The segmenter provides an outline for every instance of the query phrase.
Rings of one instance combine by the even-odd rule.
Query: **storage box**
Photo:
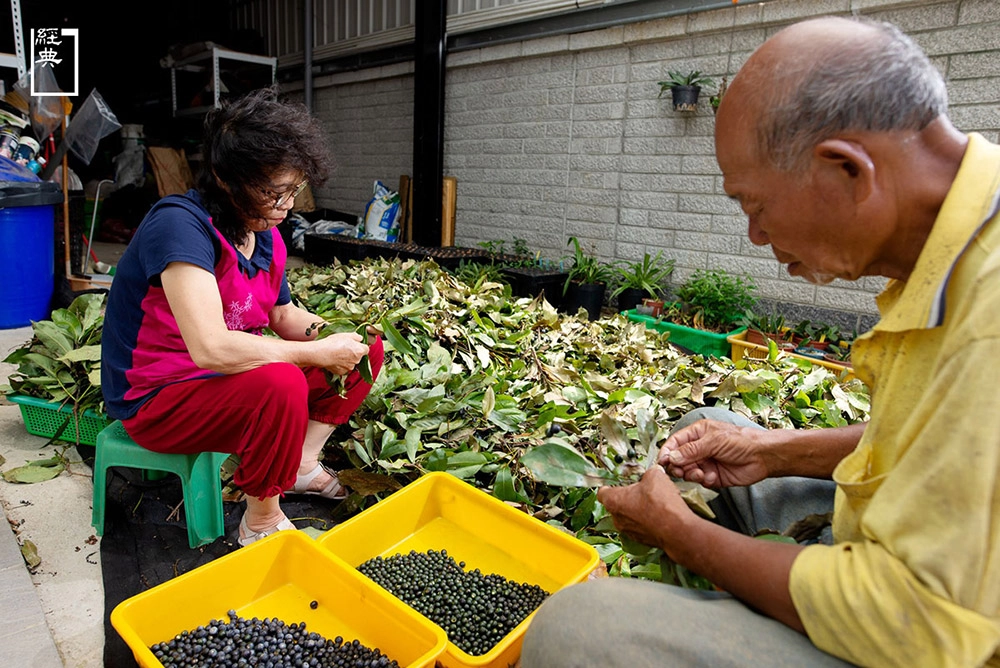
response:
[[[634,309],[626,312],[626,317],[630,320],[644,323],[646,327],[661,332],[670,332],[669,341],[674,344],[693,353],[707,356],[724,357],[729,356],[731,349],[728,337],[745,331],[746,327],[739,327],[724,333],[716,333],[677,324],[654,317],[637,313]]]
[[[53,439],[58,434],[60,440],[77,443],[77,424],[79,431],[79,443],[95,447],[98,434],[113,421],[106,416],[102,416],[89,409],[78,416],[78,420],[74,421],[73,406],[63,405],[24,395],[13,394],[6,396],[8,400],[19,405],[22,418],[28,433]]]
[[[281,531],[123,601],[111,612],[110,621],[143,668],[163,666],[148,648],[155,643],[170,641],[179,632],[193,629],[214,619],[227,620],[227,611],[233,609],[241,618],[276,618],[288,624],[306,622],[306,628],[331,640],[340,635],[347,641],[357,638],[362,645],[380,650],[402,666],[418,667],[431,666],[445,648],[446,636],[442,630],[380,588],[300,531]]]
[[[528,515],[447,473],[429,473],[317,538],[317,543],[355,567],[376,556],[388,557],[413,550],[420,552],[445,549],[457,561],[465,561],[467,570],[479,569],[484,573],[495,573],[517,582],[538,585],[550,593],[585,579],[600,564],[596,549],[573,536]],[[486,654],[475,656],[468,654],[449,641],[439,663],[448,668],[471,666],[508,667],[518,661],[524,632],[533,617],[533,612]]]
[[[731,354],[731,359],[735,362],[746,358],[760,360],[768,359],[769,350],[767,346],[746,341],[746,330],[726,337],[732,347]],[[785,355],[807,360],[815,364],[829,369],[836,374],[847,373],[843,375],[843,380],[849,380],[854,378],[851,366],[797,354],[789,351],[782,351]]]

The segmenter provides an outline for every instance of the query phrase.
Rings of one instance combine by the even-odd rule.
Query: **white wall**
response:
[[[606,260],[639,258],[660,249],[676,261],[675,284],[700,267],[750,273],[762,297],[783,304],[870,316],[883,281],[873,278],[818,287],[788,276],[767,250],[748,244],[744,215],[723,193],[713,150],[714,119],[705,92],[694,116],[675,113],[656,85],[671,70],[700,70],[716,78],[732,76],[755,48],[787,22],[820,15],[858,13],[896,23],[925,49],[947,78],[954,122],[961,130],[981,132],[994,142],[1000,138],[1000,3],[993,0],[910,1],[886,0],[777,0],[582,33],[554,36],[449,54],[446,87],[445,172],[458,178],[456,245],[472,246],[483,240],[523,238],[549,258],[568,255],[567,238],[575,236]],[[392,188],[412,167],[412,63],[317,78],[314,84],[315,109],[332,131],[340,169],[330,184],[316,193],[320,206],[359,212],[370,195],[373,179],[381,178]]]

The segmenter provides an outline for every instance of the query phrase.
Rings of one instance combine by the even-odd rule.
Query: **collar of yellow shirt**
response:
[[[891,280],[877,299],[883,317],[874,329],[886,331],[901,331],[939,326],[944,320],[944,297],[953,269],[967,247],[986,224],[997,216],[1000,199],[1000,147],[989,142],[979,134],[972,133],[959,170],[910,277],[906,282]]]

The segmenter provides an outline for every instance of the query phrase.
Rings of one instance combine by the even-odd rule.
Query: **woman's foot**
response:
[[[277,518],[271,515],[256,519],[248,519],[249,512],[245,512],[241,520],[238,531],[238,542],[240,546],[244,547],[278,531],[285,530],[296,530],[295,526],[283,513],[279,513]]]
[[[318,462],[314,468],[305,474],[298,474],[294,486],[285,493],[320,496],[327,499],[340,500],[347,498],[349,494],[347,490],[341,483],[335,472]]]

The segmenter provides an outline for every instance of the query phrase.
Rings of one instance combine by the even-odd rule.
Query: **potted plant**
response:
[[[643,321],[658,330],[670,332],[670,341],[679,347],[693,353],[723,357],[732,352],[728,337],[744,332],[745,326],[739,324],[751,311],[757,300],[754,294],[756,287],[751,277],[734,275],[722,270],[697,270],[676,290],[677,301],[669,303],[661,319],[629,315],[630,319]]]
[[[669,89],[671,93],[674,111],[691,112],[696,110],[699,96],[702,86],[713,84],[712,79],[704,75],[699,70],[694,70],[686,74],[676,71],[668,71],[668,80],[658,82],[660,89],[659,98]]]
[[[768,338],[779,344],[788,343],[788,329],[785,325],[784,316],[778,313],[770,314],[761,314],[749,313],[741,320],[741,324],[747,327],[746,341],[761,345],[767,345]]]
[[[541,296],[557,309],[562,307],[563,287],[568,275],[559,262],[540,257],[540,253],[533,253],[525,240],[520,238],[514,238],[512,252],[508,252],[505,241],[500,239],[479,242],[478,245],[486,251],[490,262],[499,269],[504,282],[511,286],[512,296],[533,298]]]
[[[617,310],[621,312],[633,309],[645,299],[659,301],[662,310],[662,300],[665,282],[674,270],[674,259],[664,259],[660,250],[654,258],[645,252],[642,261],[613,264],[616,275],[616,286],[610,295],[610,299],[617,299]]]
[[[584,252],[577,238],[571,236],[568,243],[574,246],[573,264],[569,268],[563,291],[565,299],[564,310],[568,313],[576,313],[581,307],[586,309],[590,320],[599,319],[607,284],[614,278],[612,266],[601,262],[597,257]]]

